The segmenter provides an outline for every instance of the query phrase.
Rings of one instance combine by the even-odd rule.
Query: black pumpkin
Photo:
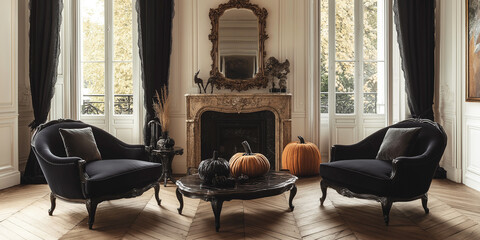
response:
[[[203,183],[211,185],[213,184],[213,180],[217,177],[229,177],[230,171],[229,166],[229,162],[226,160],[222,158],[218,158],[218,153],[219,152],[215,151],[213,153],[213,157],[210,159],[206,159],[201,162],[198,169],[199,176],[203,181]]]

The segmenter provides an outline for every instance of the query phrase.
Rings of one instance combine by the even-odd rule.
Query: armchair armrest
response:
[[[331,162],[340,160],[363,159],[373,159],[375,158],[379,148],[379,146],[368,140],[368,138],[355,144],[349,145],[333,145],[331,149]]]
[[[392,172],[390,178],[392,182],[392,189],[395,189],[395,192],[399,193],[403,196],[408,195],[417,196],[423,194],[427,192],[430,186],[433,175],[437,164],[433,161],[432,161],[431,157],[425,154],[411,157],[398,157],[392,161]]]
[[[36,156],[46,179],[53,193],[65,198],[72,199],[84,199],[85,197],[79,174],[79,168],[81,164],[86,162],[82,159],[77,157],[59,157],[44,149],[38,152],[37,149],[33,148]]]
[[[131,159],[144,160],[148,160],[147,148],[143,145],[133,145],[125,143],[115,138],[110,139],[97,141],[97,145],[101,153],[103,159]]]

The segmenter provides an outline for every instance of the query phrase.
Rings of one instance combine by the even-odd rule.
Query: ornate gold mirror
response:
[[[267,87],[268,81],[264,73],[264,60],[266,53],[264,43],[268,36],[265,32],[266,24],[267,10],[249,2],[249,0],[229,0],[228,3],[220,4],[218,8],[210,10],[209,16],[211,21],[212,27],[209,38],[212,42],[212,48],[211,52],[212,62],[212,69],[209,74],[213,78],[218,89],[224,88],[233,90],[242,91],[255,87],[259,88],[263,88]]]

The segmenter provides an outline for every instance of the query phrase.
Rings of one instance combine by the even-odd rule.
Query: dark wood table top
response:
[[[204,185],[197,174],[190,175],[177,180],[176,184],[178,189],[185,196],[192,198],[199,198],[208,201],[214,198],[226,200],[237,199],[247,200],[277,195],[289,190],[293,187],[298,178],[295,176],[287,172],[277,172],[271,171],[265,175],[265,176],[253,179],[249,179],[244,182],[237,182],[233,188],[219,188],[208,185]]]
[[[174,146],[176,147],[171,148],[167,148],[153,149],[152,152],[154,154],[172,153],[179,154],[177,155],[182,155],[183,153],[183,148]]]

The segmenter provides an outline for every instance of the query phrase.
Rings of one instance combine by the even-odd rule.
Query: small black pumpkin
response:
[[[198,169],[199,176],[203,181],[203,183],[212,185],[213,184],[214,184],[213,180],[217,177],[229,177],[230,172],[229,163],[228,161],[222,158],[218,158],[218,153],[219,152],[215,151],[213,153],[213,157],[210,159],[206,159],[201,162]]]

